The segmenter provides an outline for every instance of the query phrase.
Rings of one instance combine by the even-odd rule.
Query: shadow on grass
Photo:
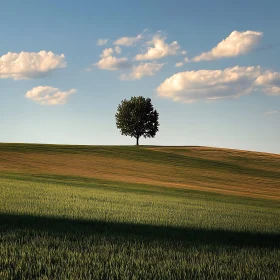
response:
[[[60,218],[41,216],[37,216],[17,214],[10,214],[0,213],[0,232],[4,233],[9,231],[18,230],[30,230],[39,232],[46,232],[49,234],[59,236],[63,235],[79,237],[101,235],[107,238],[124,238],[124,240],[138,240],[146,242],[152,241],[175,242],[185,244],[189,243],[194,244],[225,245],[232,245],[242,247],[257,247],[280,248],[280,234],[241,232],[225,230],[188,228],[184,227],[160,226],[144,224],[123,223],[93,220],[78,220],[66,218]]]

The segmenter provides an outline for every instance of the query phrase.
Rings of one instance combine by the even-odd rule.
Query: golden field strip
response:
[[[201,147],[137,147],[91,146],[46,145],[24,144],[0,144],[0,172],[9,172],[14,173],[68,175],[124,182],[188,189],[240,196],[280,200],[280,155],[236,150]]]

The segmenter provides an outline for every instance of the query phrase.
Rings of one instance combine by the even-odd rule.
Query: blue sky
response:
[[[1,36],[0,53],[0,142],[13,142],[118,145],[134,145],[136,140],[121,135],[116,128],[114,115],[121,100],[136,95],[149,96],[160,115],[160,131],[154,139],[140,139],[140,144],[151,145],[197,145],[221,147],[280,153],[280,1],[228,1],[222,0],[206,1],[82,1],[29,0],[23,1],[3,0],[1,4],[0,31]],[[98,39],[108,39],[106,44],[98,46]]]

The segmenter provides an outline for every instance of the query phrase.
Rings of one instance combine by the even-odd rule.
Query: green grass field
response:
[[[0,279],[280,279],[280,155],[201,147],[127,147],[0,144]]]

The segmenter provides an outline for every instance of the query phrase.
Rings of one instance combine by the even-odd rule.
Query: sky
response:
[[[0,35],[0,142],[12,142],[105,145],[135,145],[135,139],[122,135],[116,128],[115,115],[118,104],[123,100],[136,96],[150,97],[159,114],[160,128],[155,138],[140,139],[141,145],[206,146],[239,149],[275,153],[280,153],[280,0],[253,1],[207,0],[185,1],[174,0],[110,1],[70,0],[66,1],[48,0],[1,0]]]

